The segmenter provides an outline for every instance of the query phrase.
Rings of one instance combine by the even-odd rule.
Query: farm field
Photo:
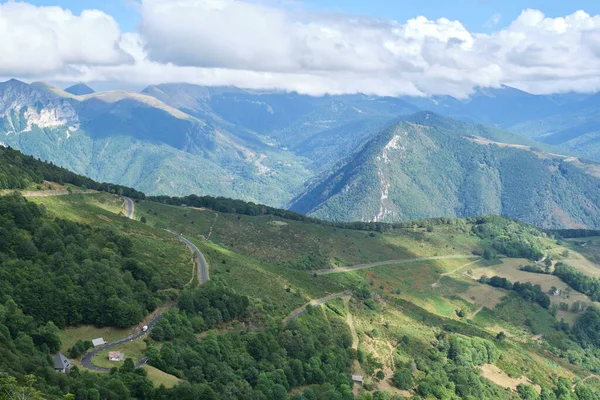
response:
[[[585,238],[569,239],[564,241],[564,247],[569,248],[569,257],[567,257],[562,261],[576,268],[590,276],[600,277],[600,237],[583,237]]]
[[[131,334],[131,329],[120,329],[109,327],[102,328],[86,325],[87,326],[73,327],[68,327],[60,331],[60,336],[62,344],[62,349],[67,350],[70,348],[79,340],[85,341],[88,340],[90,341],[97,338],[102,338],[107,342],[111,342],[126,337]]]
[[[147,373],[149,379],[151,380],[155,387],[159,387],[163,385],[167,388],[171,388],[181,382],[181,380],[174,376],[166,373],[156,368],[146,364],[142,367]]]
[[[99,352],[99,353],[92,358],[92,362],[95,366],[109,369],[115,367],[119,368],[123,365],[124,361],[112,361],[108,360],[108,352],[118,351],[124,354],[125,358],[130,358],[133,360],[134,364],[141,360],[144,356],[144,352],[147,346],[143,339],[136,339],[136,340],[124,343]]]
[[[577,301],[589,305],[593,304],[600,307],[600,303],[594,302],[587,296],[572,289],[560,279],[553,275],[532,273],[519,270],[519,266],[531,264],[528,260],[520,259],[504,259],[502,264],[486,267],[477,268],[473,270],[473,279],[478,279],[485,274],[487,277],[498,276],[505,278],[513,282],[531,283],[535,285],[540,285],[545,293],[549,293],[551,288],[554,287],[560,291],[559,295],[549,294],[552,304],[566,303],[570,306]],[[579,315],[573,312],[559,310],[557,313],[557,319],[563,319],[572,324]],[[498,288],[494,290],[500,291]]]

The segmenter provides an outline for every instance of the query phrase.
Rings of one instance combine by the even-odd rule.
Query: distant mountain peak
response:
[[[83,83],[79,83],[66,88],[64,91],[72,94],[77,96],[93,94],[95,92],[92,88],[87,85]]]

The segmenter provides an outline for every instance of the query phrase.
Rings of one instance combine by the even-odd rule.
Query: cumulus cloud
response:
[[[142,0],[140,11],[142,18],[141,31],[149,59],[155,62],[205,69],[215,68],[256,73],[283,74],[307,74],[315,78],[334,77],[354,80],[331,88],[331,82],[321,90],[329,91],[346,87],[368,92],[402,88],[414,93],[465,95],[478,86],[496,86],[507,84],[549,92],[570,88],[566,81],[585,76],[600,77],[600,16],[590,16],[581,10],[563,18],[548,18],[539,10],[526,10],[506,28],[487,34],[470,32],[459,22],[442,18],[434,21],[420,16],[403,23],[341,15],[306,13],[240,0]],[[591,86],[586,90],[598,90],[596,80],[589,80]],[[490,19],[494,25],[501,19],[499,14]],[[363,87],[362,83],[372,85],[378,80],[380,85]],[[582,90],[579,82],[573,89]]]
[[[4,75],[34,76],[67,68],[72,64],[101,65],[125,63],[132,58],[119,48],[120,30],[114,19],[110,16],[95,10],[84,11],[80,16],[75,16],[68,10],[57,7],[37,7],[26,3],[9,1],[0,5],[0,72]]]
[[[502,15],[499,13],[494,13],[484,24],[483,26],[487,28],[492,28],[496,26],[500,22]]]
[[[402,95],[448,94],[461,97],[468,95],[476,87],[497,87],[504,84],[539,93],[600,90],[600,16],[591,16],[582,11],[561,18],[548,18],[539,10],[524,10],[519,17],[506,27],[489,33],[470,32],[460,22],[446,19],[430,20],[420,15],[403,22],[345,15],[311,13],[257,0],[142,0],[138,5],[141,21],[138,32],[122,34],[112,17],[97,11],[87,11],[78,16],[57,7],[36,7],[23,3],[7,3],[0,7],[0,73],[30,74],[52,80],[125,82],[140,85],[165,82],[187,82],[209,85],[235,85],[244,87],[292,90],[310,94],[362,92],[385,95]],[[497,25],[499,14],[490,20]]]

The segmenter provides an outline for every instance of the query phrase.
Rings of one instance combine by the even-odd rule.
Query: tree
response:
[[[42,400],[43,398],[42,394],[33,387],[36,381],[36,377],[32,375],[27,375],[25,378],[25,385],[19,384],[16,378],[6,375],[0,375],[0,398],[9,400],[16,399],[38,400]]]
[[[493,257],[493,252],[488,248],[487,248],[484,250],[483,257],[485,260],[491,260]]]
[[[406,368],[398,368],[394,373],[392,380],[393,384],[400,389],[407,390],[411,389],[414,385],[414,381],[411,371]]]
[[[537,392],[531,386],[527,385],[519,384],[517,387],[517,391],[519,395],[522,400],[538,400],[539,396]]]
[[[147,222],[147,220],[145,216],[142,216],[140,220],[142,223],[146,224]]]
[[[506,338],[506,334],[502,331],[497,334],[496,339],[501,342],[505,340]]]
[[[132,373],[135,369],[135,365],[132,359],[130,358],[126,358],[123,365],[121,366],[120,371],[124,373]]]
[[[381,380],[385,379],[385,374],[382,370],[378,370],[380,371],[377,371],[376,376],[377,379]]]
[[[33,338],[34,342],[38,345],[44,344],[48,346],[49,350],[53,353],[59,351],[61,347],[60,331],[53,322],[48,322],[46,325],[42,326],[34,333]]]

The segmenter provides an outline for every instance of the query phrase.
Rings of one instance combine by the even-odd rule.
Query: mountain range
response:
[[[151,85],[140,92],[118,90],[98,93],[82,83],[63,90],[45,83],[28,84],[14,80],[0,84],[0,143],[96,179],[130,186],[153,195],[211,194],[278,206],[333,220],[391,221],[440,216],[462,216],[492,213],[506,215],[545,227],[600,227],[598,188],[600,166],[574,157],[600,161],[600,146],[595,141],[595,121],[600,105],[594,95],[571,94],[538,96],[507,87],[478,90],[467,100],[445,96],[428,98],[382,97],[359,94],[315,97],[293,93],[248,90],[232,87],[205,87],[188,84]]]
[[[507,215],[525,222],[548,228],[561,226],[580,227],[600,225],[600,194],[598,190],[600,168],[597,164],[581,162],[578,158],[544,152],[531,146],[509,143],[518,141],[516,135],[481,125],[466,123],[426,112],[422,112],[404,119],[367,142],[356,152],[339,163],[330,171],[312,182],[307,189],[290,204],[291,210],[335,221],[361,221],[384,222],[425,218],[435,215],[451,216],[496,215]]]

